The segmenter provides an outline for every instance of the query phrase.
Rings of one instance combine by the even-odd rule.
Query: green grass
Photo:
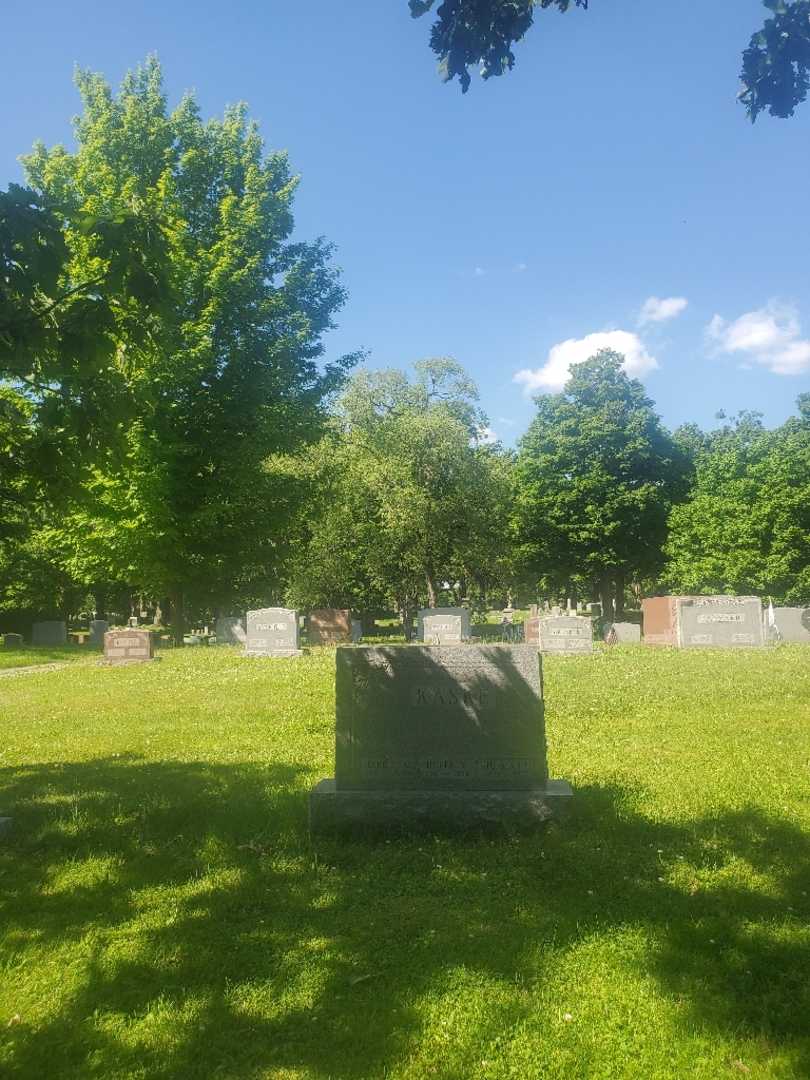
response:
[[[786,646],[768,651],[691,653],[628,647],[544,663],[551,772],[576,787],[576,812],[571,822],[534,837],[308,845],[305,792],[333,768],[333,653],[316,651],[298,662],[244,661],[230,648],[170,650],[160,663],[128,668],[79,667],[0,682],[0,811],[15,816],[15,833],[0,843],[0,1076],[32,1078],[423,1078],[808,1077],[810,1064],[810,649]]]
[[[6,649],[0,645],[0,671],[11,668],[23,667],[54,662],[63,663],[85,660],[98,660],[101,656],[101,650],[87,646],[70,645],[58,646],[33,646],[27,645],[20,649]]]

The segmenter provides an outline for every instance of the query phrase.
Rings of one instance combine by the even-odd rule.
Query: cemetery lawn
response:
[[[0,841],[0,1075],[6,1078],[296,1078],[669,1078],[810,1077],[810,648],[786,646],[760,652],[683,652],[627,647],[544,663],[551,773],[574,784],[577,811],[569,824],[522,838],[308,844],[306,790],[333,770],[333,652],[317,649],[300,661],[242,660],[232,648],[171,650],[157,663],[119,669],[85,665],[0,682],[0,814],[14,815],[14,833]]]
[[[0,646],[0,672],[7,669],[18,668],[51,663],[71,663],[84,660],[97,661],[102,658],[102,651],[88,646],[69,645],[59,646],[33,646],[27,645],[20,649],[12,649],[6,650]]]

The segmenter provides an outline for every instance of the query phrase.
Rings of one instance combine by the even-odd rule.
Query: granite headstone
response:
[[[761,600],[756,597],[712,596],[678,598],[676,602],[676,618],[679,647],[758,647],[764,645],[764,631]]]
[[[6,633],[4,636],[4,649],[18,649],[23,647],[24,642],[22,634],[12,633]]]
[[[468,609],[460,607],[443,607],[437,608],[419,609],[417,617],[417,640],[425,644],[440,645],[460,644],[470,639],[470,614]]]
[[[299,657],[303,655],[299,647],[299,630],[298,611],[277,606],[248,612],[244,656],[249,657],[263,657],[280,658]]]
[[[32,629],[32,644],[36,646],[58,646],[67,644],[67,634],[65,621],[43,621],[34,623]]]
[[[774,624],[768,636],[772,640],[791,643],[810,644],[810,607],[774,607]]]
[[[89,626],[89,644],[92,646],[104,645],[104,636],[109,628],[109,623],[105,620],[91,620]]]
[[[532,626],[532,635],[531,642],[538,645],[540,652],[552,654],[582,655],[593,652],[593,628],[591,619],[574,615],[566,616],[562,615],[536,619],[536,628]]]
[[[319,609],[310,612],[307,619],[308,639],[310,644],[326,646],[352,642],[351,612],[346,609]]]
[[[605,637],[605,641],[608,645],[625,644],[638,644],[641,640],[641,626],[635,623],[619,621],[611,623],[606,632]]]
[[[215,622],[215,633],[217,644],[242,645],[246,643],[246,634],[244,621],[241,617],[230,616],[230,617],[218,617]]]
[[[540,666],[538,650],[526,645],[471,645],[465,649],[437,646],[339,648],[336,655],[336,741],[335,778],[319,783],[310,796],[310,823],[313,834],[371,830],[386,832],[457,829],[483,826],[526,825],[541,823],[570,800],[571,790],[567,783],[548,779]]]
[[[104,635],[104,663],[111,666],[116,666],[147,662],[155,659],[154,655],[153,636],[149,631],[128,628],[108,630]]]

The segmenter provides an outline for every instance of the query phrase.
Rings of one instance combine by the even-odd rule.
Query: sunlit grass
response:
[[[0,848],[0,1075],[14,1077],[279,1077],[283,1078],[402,1077],[808,1077],[810,1066],[810,648],[784,646],[770,651],[689,653],[628,646],[544,663],[550,769],[576,788],[575,817],[537,837],[308,844],[306,790],[333,770],[333,652],[317,649],[298,661],[245,661],[231,648],[168,650],[158,663],[122,668],[83,666],[0,681],[0,812],[15,816],[15,832]]]

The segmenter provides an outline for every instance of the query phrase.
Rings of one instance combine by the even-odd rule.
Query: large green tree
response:
[[[267,151],[244,106],[228,107],[222,119],[204,121],[191,95],[169,112],[158,62],[151,57],[144,66],[126,76],[117,95],[100,75],[79,71],[76,80],[84,107],[75,127],[76,149],[36,147],[24,162],[35,193],[75,214],[113,217],[135,212],[159,223],[164,242],[164,271],[173,302],[156,312],[130,297],[112,314],[117,345],[110,375],[123,383],[129,411],[113,452],[98,455],[71,520],[65,520],[65,542],[77,567],[105,558],[136,586],[171,600],[176,631],[181,634],[185,602],[226,607],[250,570],[258,587],[271,591],[283,544],[290,497],[285,475],[264,466],[271,455],[291,452],[320,434],[325,400],[337,388],[352,357],[324,366],[322,339],[344,297],[326,242],[292,242],[292,201],[297,182],[285,154]],[[111,263],[95,236],[79,228],[66,230],[69,279],[105,278]],[[132,320],[149,328],[148,335],[135,336],[127,330]]]
[[[537,576],[566,581],[578,575],[587,577],[601,596],[605,615],[621,611],[625,587],[631,579],[654,573],[663,563],[662,547],[666,538],[667,518],[674,500],[683,496],[689,461],[661,423],[642,385],[622,371],[623,356],[603,349],[595,357],[574,366],[563,393],[537,397],[537,413],[519,446],[516,463],[514,527],[516,540]]]
[[[666,580],[673,590],[683,592],[754,593],[789,603],[810,603],[810,394],[799,398],[799,414],[774,431],[765,429],[758,413],[744,413],[706,437],[696,454],[696,477],[688,500],[672,509],[667,554]]]
[[[469,68],[477,64],[484,79],[503,74],[514,66],[515,58],[511,47],[521,40],[533,24],[535,11],[555,8],[563,12],[574,6],[588,8],[588,0],[444,0],[438,5],[430,39],[431,48],[438,57],[440,74],[448,82],[457,77],[464,93],[470,86]],[[810,0],[762,0],[773,14],[753,36],[743,55],[740,98],[753,122],[762,110],[781,118],[792,116],[796,106],[805,100],[810,83]],[[411,15],[421,17],[436,6],[436,0],[409,0]]]

